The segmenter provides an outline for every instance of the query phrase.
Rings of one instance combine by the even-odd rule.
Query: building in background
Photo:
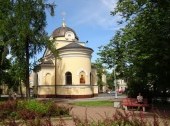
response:
[[[127,88],[127,82],[123,79],[118,79],[117,82],[118,87],[118,91],[119,93],[123,93]]]

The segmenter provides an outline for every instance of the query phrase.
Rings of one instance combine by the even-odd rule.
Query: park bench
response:
[[[122,105],[125,110],[129,110],[127,109],[131,107],[132,108],[136,107],[139,108],[143,107],[142,108],[144,112],[145,110],[146,109],[144,108],[149,107],[149,105],[147,99],[143,99],[143,103],[138,103],[136,98],[124,98],[122,101]]]

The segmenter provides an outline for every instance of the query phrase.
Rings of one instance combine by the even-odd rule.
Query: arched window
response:
[[[71,72],[66,72],[65,75],[66,85],[71,85],[72,83],[72,76]]]
[[[51,74],[49,73],[47,73],[45,77],[45,85],[51,85]]]
[[[80,84],[85,84],[85,74],[83,70],[82,73],[81,71],[79,77],[80,75]]]
[[[93,76],[91,72],[90,73],[90,85],[93,85]]]
[[[37,73],[36,80],[36,86],[40,85],[39,84],[39,82],[38,79],[39,81],[38,75]]]

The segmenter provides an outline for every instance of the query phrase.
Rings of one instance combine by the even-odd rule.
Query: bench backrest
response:
[[[137,102],[137,99],[135,98],[124,98],[122,102],[125,103],[130,103],[128,104],[135,103]],[[145,98],[144,97],[143,102],[144,104],[148,104],[148,100]]]

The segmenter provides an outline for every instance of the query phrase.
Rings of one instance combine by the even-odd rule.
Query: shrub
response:
[[[44,117],[59,116],[68,116],[71,109],[72,108],[68,107],[60,106],[56,105],[56,103],[48,101],[49,102],[43,102],[34,100],[30,100],[16,101],[12,100],[14,101],[8,101],[0,103],[0,122],[3,122],[4,119],[20,119],[27,120]]]
[[[18,107],[18,109],[23,110],[21,109],[25,109],[30,112],[34,112],[37,113],[37,116],[45,116],[48,112],[49,108],[51,105],[51,103],[50,102],[44,103],[43,103],[39,101],[33,100],[29,100],[27,101],[23,101],[19,102]]]
[[[22,120],[27,120],[30,119],[28,120],[35,119],[38,115],[36,112],[28,110],[29,109],[21,109],[23,110],[19,110],[18,113],[19,118],[24,119]]]
[[[17,102],[16,101],[12,101],[8,100],[9,101],[3,102],[0,104],[0,119],[2,119],[2,120],[8,117],[12,112],[16,112],[17,104]]]
[[[87,119],[87,115],[86,114],[86,118],[83,120],[77,117],[73,117],[74,122],[76,126],[168,126],[170,119],[168,122],[168,118],[167,118],[160,120],[158,116],[155,114],[151,116],[150,121],[149,119],[148,121],[143,112],[139,113],[129,112],[123,111],[119,111],[117,110],[113,115],[112,117],[103,117],[102,116],[103,120],[95,121],[91,121]]]
[[[70,110],[71,112],[72,107],[61,106],[57,105],[54,103],[52,105],[51,103],[51,107],[50,105],[48,112],[50,117],[51,116],[62,116],[69,115]]]

